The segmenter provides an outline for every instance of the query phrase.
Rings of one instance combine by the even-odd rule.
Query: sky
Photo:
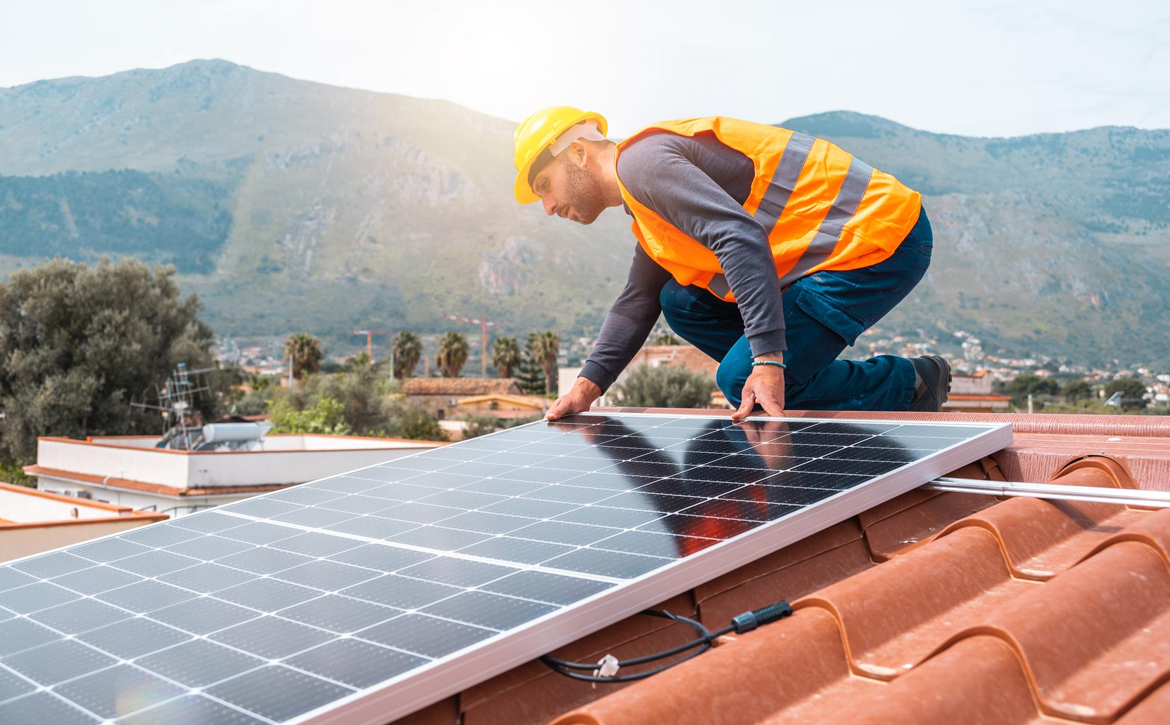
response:
[[[621,137],[658,120],[716,114],[774,123],[793,117],[837,109],[874,114],[923,130],[967,135],[1008,136],[1116,125],[1170,129],[1170,4],[1164,0],[1103,2],[1019,0],[837,1],[737,0],[733,2],[606,0],[541,1],[173,0],[0,0],[0,88],[65,76],[98,76],[135,68],[160,68],[197,58],[220,58],[266,71],[343,86],[447,100],[517,122],[541,107],[564,104],[600,112],[610,120],[610,136]]]

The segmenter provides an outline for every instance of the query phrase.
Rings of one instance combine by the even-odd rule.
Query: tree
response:
[[[638,407],[695,408],[709,406],[712,392],[716,389],[716,382],[709,376],[682,368],[641,366],[632,370],[621,383],[614,386],[614,395],[620,405]]]
[[[522,352],[516,337],[497,337],[491,344],[491,364],[497,371],[499,378],[511,378],[522,361]]]
[[[312,408],[324,399],[332,400],[340,406],[342,417],[351,433],[364,436],[379,435],[391,426],[392,414],[388,406],[388,397],[391,393],[390,382],[380,375],[376,367],[365,366],[334,375],[313,375],[306,378],[302,386],[295,390],[285,392],[283,397],[294,410],[302,411]]]
[[[527,347],[522,355],[515,377],[520,388],[526,393],[534,395],[542,394],[546,389],[545,378],[540,365],[532,357]]]
[[[441,368],[445,377],[459,377],[461,371],[469,356],[469,345],[465,336],[457,332],[448,332],[440,340],[436,361],[436,366]]]
[[[193,370],[212,366],[213,332],[198,316],[201,305],[196,296],[180,297],[173,266],[150,267],[134,259],[114,262],[104,259],[95,266],[55,258],[35,268],[14,272],[0,287],[0,414],[0,456],[14,462],[30,460],[35,454],[37,437],[47,435],[78,437],[95,434],[155,433],[160,426],[157,414],[130,407],[131,400],[154,402],[155,392],[180,361]],[[215,414],[216,399],[196,399],[206,420]]]
[[[246,378],[246,382],[249,388],[253,391],[259,392],[268,389],[271,385],[272,381],[270,377],[261,373],[249,373]]]
[[[1121,378],[1108,383],[1104,389],[1106,396],[1111,396],[1118,392],[1122,395],[1120,407],[1126,410],[1139,410],[1145,408],[1147,404],[1144,398],[1147,392],[1147,388],[1140,380],[1133,378]]]
[[[682,340],[669,331],[665,331],[656,335],[653,339],[653,345],[662,345],[675,346],[683,344]]]
[[[394,365],[393,376],[398,379],[404,379],[411,376],[422,357],[423,349],[420,338],[414,332],[404,331],[395,336],[393,343]]]
[[[387,435],[413,440],[446,441],[448,437],[436,418],[419,406],[403,400],[393,401],[392,405],[394,410],[393,427],[387,430]]]
[[[284,349],[286,355],[290,360],[292,367],[293,378],[300,381],[306,373],[319,373],[321,360],[323,356],[319,341],[313,336],[307,333],[299,333],[291,336],[286,342]]]
[[[368,367],[371,365],[370,358],[366,351],[363,350],[355,355],[347,359],[341,367],[341,371],[345,371],[350,372],[357,369]]]
[[[289,432],[330,432],[341,434],[433,440],[446,440],[445,434],[434,417],[396,391],[393,383],[375,365],[333,375],[318,374],[307,377],[302,385],[294,390],[278,390],[267,408],[273,416],[283,415]],[[317,426],[309,431],[306,426]]]
[[[1090,399],[1093,393],[1091,385],[1086,380],[1073,380],[1066,384],[1062,391],[1065,398],[1068,402],[1076,402],[1082,400]]]
[[[1043,396],[1052,396],[1060,393],[1060,385],[1054,380],[1033,375],[1020,375],[1004,386],[1005,393],[1011,396],[1013,401],[1017,406],[1026,404],[1029,394],[1036,398]]]
[[[465,426],[461,440],[467,440],[494,432],[500,428],[497,419],[489,415],[481,415],[479,416],[468,416],[464,418]]]
[[[539,333],[533,333],[529,335],[528,344],[530,356],[540,365],[545,379],[544,393],[549,394],[556,392],[557,386],[557,358],[559,354],[560,342],[559,336],[554,331],[546,331]]]
[[[351,431],[344,419],[344,406],[337,400],[327,397],[321,397],[310,406],[302,410],[295,409],[286,398],[275,398],[270,406],[270,421],[273,425],[272,432],[281,433],[348,435]]]

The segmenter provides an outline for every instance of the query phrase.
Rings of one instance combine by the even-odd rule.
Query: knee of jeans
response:
[[[730,404],[737,407],[741,401],[741,392],[747,376],[738,366],[728,363],[726,359],[720,364],[716,372],[716,382],[718,387]]]

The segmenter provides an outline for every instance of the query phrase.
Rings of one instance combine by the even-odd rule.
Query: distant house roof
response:
[[[474,405],[479,403],[496,401],[497,402],[504,402],[532,408],[540,411],[549,401],[538,396],[525,396],[492,394],[486,395],[473,396],[462,398],[458,401],[458,405]]]
[[[523,392],[515,379],[511,378],[407,378],[402,385],[402,392],[407,395],[440,395],[463,396],[501,395],[519,395]]]

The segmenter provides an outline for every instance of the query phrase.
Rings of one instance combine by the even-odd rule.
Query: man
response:
[[[515,131],[516,198],[520,203],[543,202],[546,213],[590,225],[605,208],[623,206],[630,216],[637,245],[626,287],[608,313],[593,350],[575,384],[548,409],[548,420],[586,410],[615,380],[647,338],[661,312],[674,332],[720,362],[716,379],[739,421],[760,406],[767,415],[782,416],[784,409],[939,411],[950,389],[950,367],[943,358],[879,356],[863,362],[836,360],[840,353],[902,300],[924,275],[932,252],[932,232],[919,194],[826,141],[781,128],[720,117],[664,122],[644,129],[619,144],[605,139],[606,119],[571,107],[553,107],[536,113]]]

